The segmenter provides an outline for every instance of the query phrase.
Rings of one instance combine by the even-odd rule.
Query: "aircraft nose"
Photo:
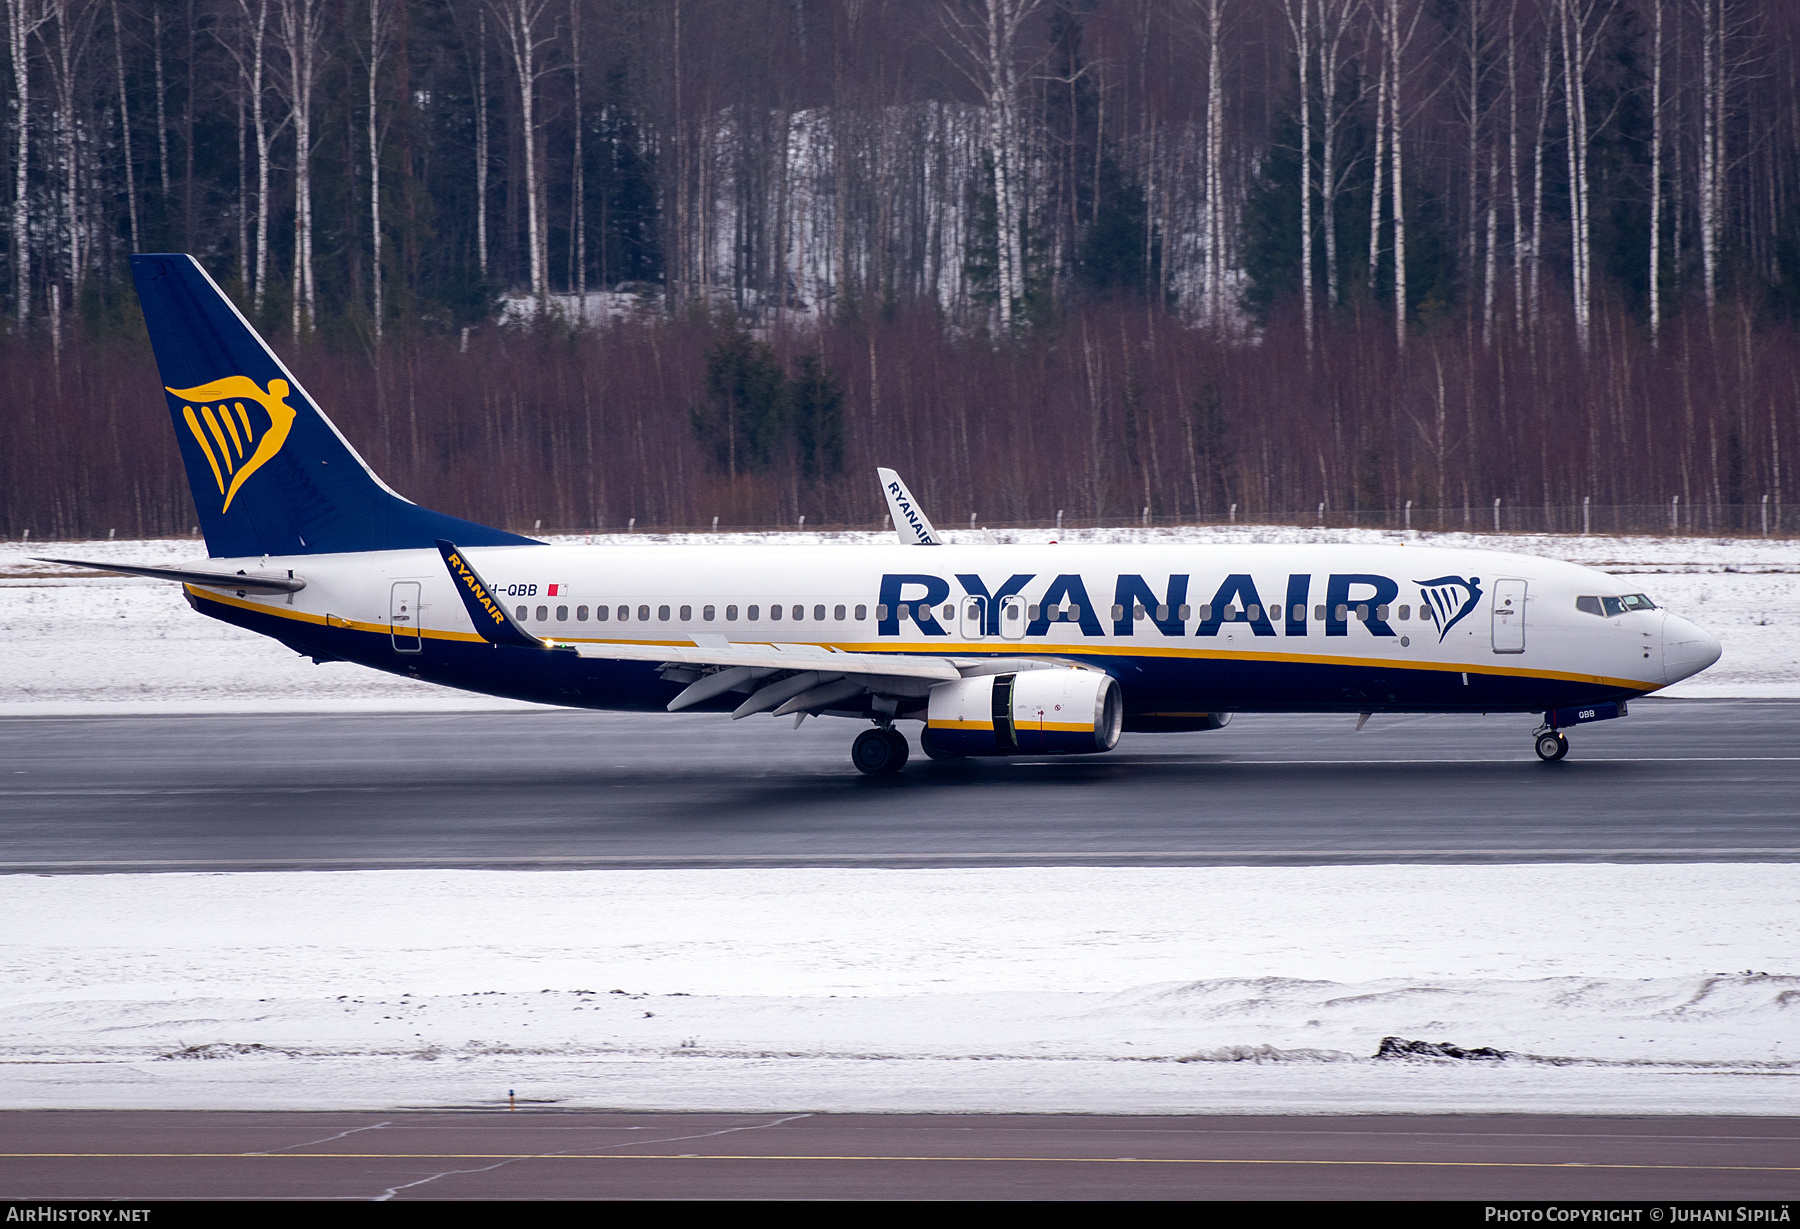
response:
[[[1669,614],[1665,617],[1662,637],[1665,683],[1672,684],[1701,672],[1719,660],[1722,651],[1719,639],[1695,624],[1677,615]]]

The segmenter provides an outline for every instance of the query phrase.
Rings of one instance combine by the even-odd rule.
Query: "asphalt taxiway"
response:
[[[1156,1117],[991,1115],[637,1114],[593,1112],[240,1113],[234,1112],[0,1112],[0,1200],[77,1199],[1143,1199],[1728,1200],[1736,1203],[1788,1199],[1800,1188],[1800,1126],[1794,1119],[1540,1117],[1536,1116]]]
[[[1225,731],[1187,735],[1127,735],[1117,751],[1101,756],[931,762],[918,753],[900,775],[865,778],[848,764],[852,722],[816,719],[793,731],[786,720],[559,711],[0,718],[0,872],[407,867],[1094,865],[1388,862],[1800,860],[1800,702],[1644,700],[1625,719],[1576,728],[1568,760],[1542,765],[1530,751],[1530,715],[1375,717],[1358,733],[1352,717],[1239,716]]]

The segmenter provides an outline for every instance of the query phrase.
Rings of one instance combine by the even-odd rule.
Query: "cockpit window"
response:
[[[1629,612],[1655,610],[1655,605],[1644,593],[1620,596],[1579,596],[1576,600],[1576,606],[1579,611],[1603,617],[1613,617]]]

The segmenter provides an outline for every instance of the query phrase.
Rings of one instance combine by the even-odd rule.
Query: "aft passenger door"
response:
[[[1492,628],[1493,652],[1498,653],[1523,653],[1525,646],[1525,634],[1524,617],[1528,582],[1521,579],[1501,579],[1496,581],[1493,597]]]
[[[397,652],[421,652],[421,641],[418,613],[421,590],[420,582],[395,582],[391,589],[390,622],[393,649]]]

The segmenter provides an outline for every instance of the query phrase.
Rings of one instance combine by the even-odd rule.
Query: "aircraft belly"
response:
[[[1135,660],[1096,656],[1087,660],[1119,678],[1128,712],[1189,711],[1286,712],[1327,711],[1532,711],[1642,694],[1653,687],[1632,688],[1560,677],[1458,670],[1454,663],[1442,668],[1416,668],[1412,666],[1224,657],[1192,658],[1152,657]]]
[[[285,617],[279,613],[190,595],[188,600],[201,614],[274,638],[298,651],[468,691],[531,702],[622,711],[661,711],[682,688],[661,678],[654,663],[584,660],[569,652],[498,648],[483,642],[426,636],[417,652],[396,653],[388,631]]]

